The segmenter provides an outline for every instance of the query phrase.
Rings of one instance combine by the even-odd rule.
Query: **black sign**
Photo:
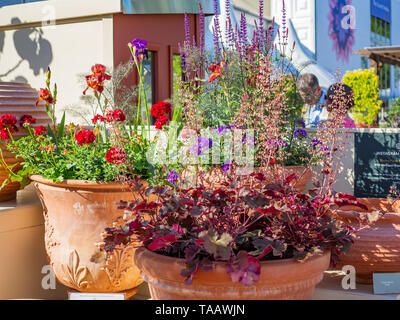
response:
[[[354,196],[361,198],[387,198],[390,194],[390,188],[395,185],[400,192],[400,133],[355,133],[355,153],[354,176]]]

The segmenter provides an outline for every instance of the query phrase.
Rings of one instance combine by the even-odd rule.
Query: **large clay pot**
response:
[[[142,277],[148,284],[152,299],[159,300],[292,300],[312,299],[314,288],[323,278],[323,273],[328,268],[330,260],[330,252],[310,258],[304,264],[293,259],[261,262],[261,273],[259,281],[253,286],[247,287],[239,283],[233,283],[230,276],[226,271],[226,264],[221,262],[216,263],[216,269],[208,273],[200,271],[195,275],[191,285],[186,285],[180,272],[184,267],[185,263],[183,259],[169,257],[154,253],[143,247],[136,249],[134,257],[135,263],[141,271]]]
[[[52,122],[46,112],[45,104],[43,102],[37,106],[35,105],[39,95],[35,89],[31,88],[29,84],[12,82],[0,82],[0,117],[5,114],[10,114],[16,117],[18,122],[23,115],[32,115],[37,121],[31,126],[35,128],[41,125],[46,126]],[[5,201],[16,199],[16,192],[20,187],[20,183],[10,183],[0,191],[0,202]],[[7,150],[3,141],[1,141],[0,146],[5,163],[9,166],[22,162],[22,159],[16,159],[15,155]],[[0,187],[8,177],[8,171],[2,163],[0,166]],[[13,138],[16,139],[27,135],[28,133],[26,128],[21,127],[17,124],[19,131],[13,134]],[[18,172],[22,167],[18,165],[12,168],[12,172]]]
[[[206,188],[218,188],[226,186],[229,181],[226,175],[220,167],[213,167],[215,168],[210,168],[207,172],[197,175],[197,184],[205,187]],[[284,166],[283,169],[283,176],[287,177],[294,173],[296,174],[298,180],[293,182],[295,187],[299,192],[303,192],[306,188],[307,183],[309,182],[312,177],[312,171],[310,168],[306,168],[299,166]],[[186,171],[182,172],[181,179],[186,183],[186,187],[188,187],[196,185],[196,175],[191,171]],[[264,184],[271,183],[268,179],[264,182]],[[257,171],[257,168],[253,170]]]
[[[116,202],[120,200],[130,201],[137,197],[126,185],[115,183],[96,183],[88,181],[70,180],[60,183],[54,183],[39,176],[30,176],[43,205],[45,222],[45,244],[50,263],[57,278],[61,283],[69,287],[82,292],[96,292],[100,293],[125,292],[129,296],[136,292],[135,288],[143,282],[138,269],[133,262],[134,247],[130,246],[123,249],[116,249],[106,261],[101,263],[96,263],[89,261],[97,249],[95,245],[103,240],[101,236],[105,228],[109,227],[123,214],[123,210],[117,210]]]
[[[386,199],[357,199],[361,202],[367,205],[370,212],[378,210],[385,212],[384,216],[370,227],[357,232],[354,237],[354,242],[348,254],[339,256],[339,262],[338,269],[346,265],[355,266],[357,282],[369,284],[373,283],[373,273],[396,273],[400,272],[400,201],[396,201],[392,206],[392,202]],[[342,208],[342,211],[338,211],[339,218],[353,227],[358,227],[359,224],[353,213],[362,211],[357,207],[349,206]]]

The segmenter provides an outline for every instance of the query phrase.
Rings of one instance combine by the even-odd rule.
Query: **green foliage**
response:
[[[128,168],[126,163],[119,165],[107,162],[106,155],[112,144],[100,142],[99,136],[94,143],[88,144],[78,145],[74,137],[74,131],[69,128],[69,133],[58,139],[57,144],[53,143],[53,138],[49,135],[35,136],[29,127],[31,135],[11,142],[7,146],[8,149],[16,154],[18,158],[22,158],[23,169],[11,177],[11,181],[17,181],[22,182],[27,181],[27,177],[32,174],[40,175],[55,182],[61,182],[68,179],[108,182],[115,181],[119,176],[127,173],[137,175],[149,180],[154,176],[155,168],[146,160],[146,153],[148,146],[138,138],[133,137],[126,139],[124,149],[127,154],[127,162],[135,166]]]
[[[400,127],[400,98],[398,98],[395,100],[390,104],[390,108],[388,112],[388,118],[389,126],[393,128],[397,128]]]
[[[375,74],[374,68],[370,70],[364,69],[359,69],[361,70],[350,71],[346,73],[343,79],[344,83],[352,88],[354,93],[354,107],[353,111],[356,122],[372,125],[376,122],[376,118],[379,113],[382,103],[379,99],[379,76]]]

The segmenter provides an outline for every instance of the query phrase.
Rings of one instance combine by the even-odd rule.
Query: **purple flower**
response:
[[[139,56],[146,57],[147,60],[148,58],[148,49],[146,48],[147,44],[147,42],[146,40],[142,40],[138,38],[135,38],[131,43],[135,51],[136,58],[139,58]]]
[[[276,140],[278,141],[272,142],[271,139],[270,139],[266,140],[266,141],[268,145],[273,145],[283,147],[287,147],[287,142],[281,139]]]
[[[205,151],[211,148],[212,146],[212,139],[204,137],[200,137],[197,144],[191,147],[190,152],[191,155],[193,156],[202,155],[204,151]]]
[[[231,163],[229,162],[227,163],[220,168],[225,172],[227,172],[229,170]]]
[[[307,131],[303,129],[297,129],[294,134],[294,136],[295,138],[299,136],[299,135],[303,137],[307,137]]]
[[[205,19],[202,7],[200,1],[199,2],[199,34],[200,44],[199,42],[200,50],[201,54],[203,55],[205,47],[205,32],[204,19]]]
[[[249,137],[245,136],[247,135],[245,134],[242,140],[242,144],[243,144],[247,143],[245,144],[252,146],[250,145],[255,145],[255,138],[251,136]]]
[[[211,129],[211,132],[215,132],[218,131],[218,135],[220,135],[226,131],[232,129],[236,128],[234,127],[236,126],[231,126],[225,125],[227,126],[216,127]]]
[[[310,144],[314,147],[318,146],[320,143],[322,146],[322,142],[320,140],[316,139],[312,140]]]
[[[176,184],[178,180],[178,173],[174,170],[172,170],[167,177],[168,183],[169,181],[172,185],[176,185]]]
[[[297,123],[300,124],[303,129],[306,127],[305,124],[306,123],[302,120],[298,120]]]

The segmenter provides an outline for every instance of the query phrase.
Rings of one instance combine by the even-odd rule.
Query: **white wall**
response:
[[[37,89],[45,86],[45,73],[48,65],[52,71],[52,81],[57,83],[58,91],[57,117],[61,117],[61,108],[68,105],[79,104],[79,107],[84,107],[80,100],[83,90],[76,77],[81,73],[90,74],[92,64],[100,63],[111,67],[113,63],[113,26],[112,15],[98,10],[95,5],[93,9],[88,8],[89,1],[93,6],[94,2],[90,0],[79,6],[77,0],[58,0],[53,23],[47,26],[42,24],[44,6],[51,4],[54,1],[18,5],[0,8],[0,81],[9,81],[26,82]],[[67,120],[80,124],[84,123],[79,119],[67,113]],[[111,12],[118,9],[107,8]]]
[[[316,50],[315,43],[316,30],[315,29],[315,0],[286,0],[285,3],[287,14],[287,19],[291,19],[301,42],[306,49],[308,49],[310,55],[314,55]],[[275,21],[280,25],[282,20],[282,1],[278,0],[271,1],[271,15],[275,17]],[[321,2],[327,0],[319,0],[317,2]]]

